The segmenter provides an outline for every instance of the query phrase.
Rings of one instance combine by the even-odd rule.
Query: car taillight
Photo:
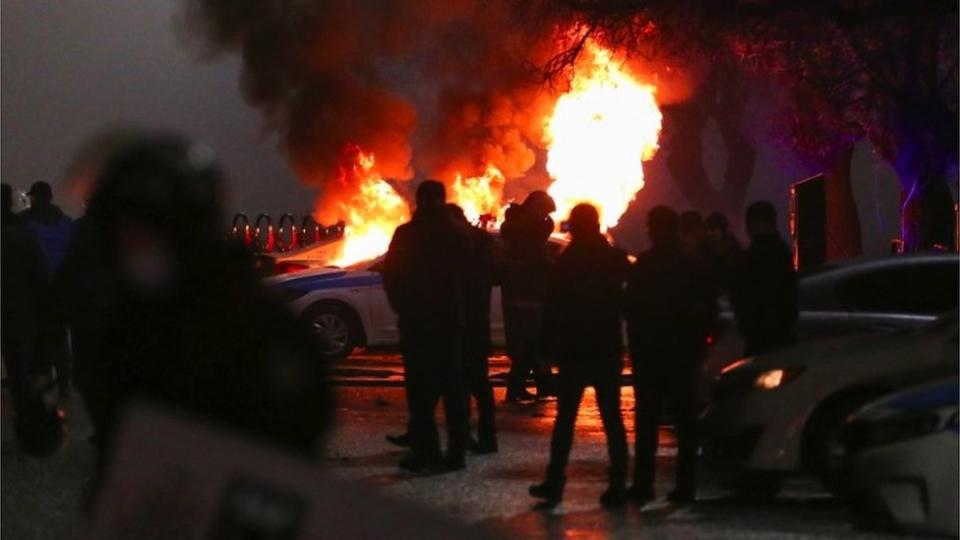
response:
[[[287,262],[277,262],[272,269],[274,275],[280,275],[298,272],[309,269],[309,266],[301,263]]]

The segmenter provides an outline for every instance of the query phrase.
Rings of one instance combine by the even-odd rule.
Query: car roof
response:
[[[960,264],[960,256],[956,253],[942,253],[925,253],[890,255],[844,259],[820,264],[802,269],[798,273],[798,278],[803,281],[808,280],[814,281],[822,279],[831,279],[832,277],[849,273],[877,270],[890,267],[930,264],[935,262]]]

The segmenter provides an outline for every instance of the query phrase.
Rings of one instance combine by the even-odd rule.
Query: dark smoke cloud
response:
[[[190,36],[199,36],[210,55],[237,52],[243,57],[242,90],[249,103],[263,112],[270,128],[278,132],[298,175],[306,182],[321,188],[321,199],[354,195],[357,183],[342,175],[347,146],[354,145],[375,154],[378,171],[385,177],[402,181],[417,176],[432,176],[450,182],[458,172],[468,176],[482,173],[487,164],[497,165],[508,179],[524,177],[534,167],[542,150],[542,120],[550,104],[534,66],[552,54],[552,26],[516,25],[514,5],[510,0],[317,0],[185,0],[183,19]]]

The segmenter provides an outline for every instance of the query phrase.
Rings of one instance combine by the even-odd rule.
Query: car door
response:
[[[957,307],[958,285],[960,278],[960,265],[948,260],[915,260],[903,259],[900,263],[858,273],[841,280],[837,287],[837,296],[849,313],[849,323],[853,330],[870,332],[897,330],[917,327],[935,319],[937,315]]]
[[[384,289],[381,277],[377,286],[370,288],[370,303],[371,321],[367,331],[368,344],[374,346],[399,346],[399,334],[396,315],[390,305]],[[382,257],[370,265],[368,270],[382,277],[383,261]]]

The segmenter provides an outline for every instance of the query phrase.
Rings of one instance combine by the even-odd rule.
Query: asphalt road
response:
[[[539,481],[545,468],[555,403],[550,401],[526,405],[503,404],[504,388],[497,388],[500,453],[469,458],[467,471],[433,476],[415,476],[398,471],[396,463],[404,454],[384,441],[384,434],[401,432],[406,419],[402,388],[389,383],[395,376],[395,356],[356,358],[337,367],[337,425],[326,441],[322,465],[339,475],[372,485],[384,494],[440,510],[465,521],[490,526],[510,538],[799,538],[900,538],[855,530],[849,523],[844,509],[812,482],[800,480],[789,484],[778,499],[764,504],[742,502],[703,477],[699,494],[701,501],[691,507],[674,507],[661,500],[641,508],[631,506],[614,512],[601,509],[597,499],[605,487],[606,455],[602,429],[590,390],[586,395],[579,419],[565,500],[558,509],[547,512],[534,509],[535,502],[525,493],[528,485]],[[47,539],[76,537],[85,524],[80,504],[92,464],[92,453],[86,441],[90,428],[77,399],[69,402],[70,440],[56,456],[41,461],[21,454],[13,438],[8,404],[4,402],[0,443],[0,535],[5,539]],[[669,428],[662,431],[657,490],[661,498],[668,492],[675,449]],[[622,405],[628,430],[632,434],[632,392],[625,387]],[[503,370],[495,361],[494,373]]]

